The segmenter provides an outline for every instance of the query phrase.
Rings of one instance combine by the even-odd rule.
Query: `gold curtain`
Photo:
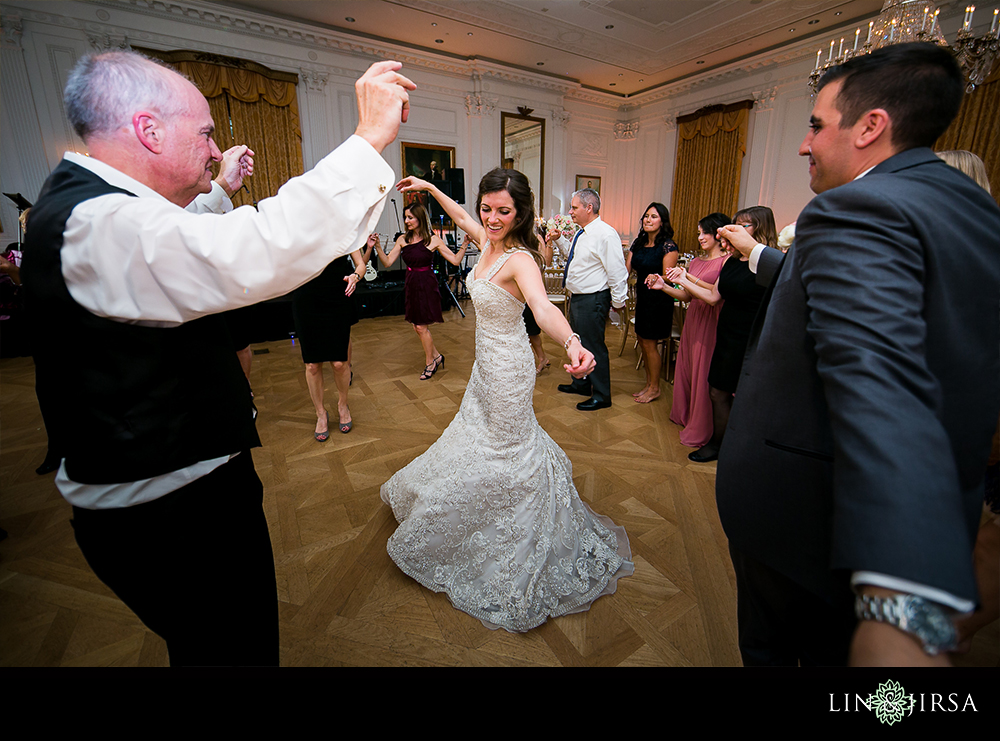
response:
[[[234,206],[249,204],[273,195],[291,177],[302,174],[301,132],[297,101],[297,75],[273,70],[249,61],[185,50],[170,52],[135,49],[169,64],[190,80],[208,100],[210,111],[216,125],[215,140],[222,151],[238,144],[247,144],[254,153],[254,175],[245,181],[246,187],[233,197]]]
[[[684,252],[696,252],[699,248],[696,240],[698,220],[713,212],[720,212],[732,216],[737,207],[742,160],[746,150],[747,123],[753,102],[748,100],[728,105],[712,106],[677,119],[679,138],[674,179],[675,184],[671,208],[671,220],[675,230],[675,240]]]
[[[1000,195],[1000,115],[1000,66],[996,71],[971,93],[965,95],[958,114],[953,122],[935,144],[934,151],[959,150],[967,150],[979,156],[984,162],[994,197]]]

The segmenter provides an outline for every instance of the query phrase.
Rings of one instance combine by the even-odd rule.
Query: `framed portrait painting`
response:
[[[576,175],[576,183],[575,190],[578,191],[586,188],[590,188],[596,191],[600,196],[601,190],[601,178],[596,176],[588,175]]]
[[[444,146],[401,142],[401,161],[403,177],[412,176],[427,180],[439,180],[444,178],[444,170],[454,168],[455,148]]]
[[[403,177],[413,176],[430,181],[443,181],[445,170],[455,167],[455,148],[441,145],[437,145],[401,142],[401,162]],[[425,192],[406,192],[404,196],[404,206],[417,201],[427,208],[434,227],[450,225],[450,220],[436,202]],[[446,195],[451,195],[451,184],[447,182],[435,182]]]

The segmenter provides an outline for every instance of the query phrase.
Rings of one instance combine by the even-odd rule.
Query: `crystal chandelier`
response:
[[[975,6],[967,6],[962,25],[953,44],[949,45],[938,24],[939,9],[932,3],[925,0],[886,0],[879,16],[868,24],[865,41],[861,42],[862,28],[855,30],[853,42],[849,37],[831,41],[824,60],[824,48],[817,52],[816,65],[809,77],[809,85],[814,93],[821,77],[828,68],[840,65],[852,58],[892,44],[919,41],[933,42],[949,48],[953,51],[967,81],[966,92],[971,92],[989,76],[1000,49],[1000,27],[997,22],[1000,9],[994,9],[991,30],[983,36],[974,37],[971,28]]]

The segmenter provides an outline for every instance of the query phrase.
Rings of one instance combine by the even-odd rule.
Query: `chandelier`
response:
[[[853,41],[848,37],[830,41],[829,50],[820,49],[817,53],[816,65],[809,77],[810,88],[815,93],[819,80],[827,69],[842,64],[850,59],[893,44],[918,41],[932,42],[952,49],[966,80],[966,93],[971,92],[989,76],[1000,49],[1000,27],[997,22],[1000,9],[994,9],[991,28],[984,36],[974,37],[971,29],[975,6],[967,6],[962,25],[953,44],[949,45],[938,24],[939,11],[932,2],[924,0],[886,0],[878,17],[869,23],[865,40],[861,43],[862,29],[856,29]]]

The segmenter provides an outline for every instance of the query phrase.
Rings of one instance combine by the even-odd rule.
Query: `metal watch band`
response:
[[[858,594],[855,605],[855,613],[860,620],[873,620],[890,624],[918,638],[927,654],[933,655],[954,649],[957,644],[957,633],[951,617],[940,605],[915,595],[901,594],[890,597],[878,597]]]

